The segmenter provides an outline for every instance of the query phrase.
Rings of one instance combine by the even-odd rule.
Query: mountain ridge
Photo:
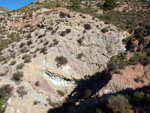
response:
[[[0,7],[0,11],[4,12],[11,11],[11,10],[6,8]]]

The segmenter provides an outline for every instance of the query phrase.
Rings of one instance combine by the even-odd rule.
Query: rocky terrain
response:
[[[6,12],[11,10],[1,7],[0,8],[0,13]]]
[[[108,94],[115,94],[119,92],[130,88],[134,90],[144,87],[149,86],[150,80],[149,51],[146,49],[149,48],[149,26],[146,26],[144,31],[140,31],[143,27],[137,25],[134,30],[130,27],[124,26],[122,19],[124,15],[118,17],[121,21],[104,20],[105,16],[110,15],[111,11],[105,11],[100,4],[104,3],[106,1],[81,1],[79,9],[74,9],[78,7],[77,3],[74,8],[72,2],[68,1],[42,0],[37,0],[36,2],[17,10],[5,12],[0,12],[0,96],[1,98],[0,102],[4,103],[0,108],[0,112],[9,113],[44,113],[48,112],[76,113],[85,112],[83,108],[94,98],[100,98]],[[122,2],[118,1],[117,7],[113,9],[114,13],[123,12],[124,8],[131,7],[130,10],[126,10],[126,14],[134,11],[133,6],[130,6],[128,2]],[[147,7],[144,11],[142,9],[138,8],[137,12],[142,10],[145,13],[150,11]],[[137,2],[137,4],[141,4],[146,7],[146,3]],[[123,26],[119,28],[120,24],[119,22],[122,22]],[[0,11],[4,11],[2,7]]]

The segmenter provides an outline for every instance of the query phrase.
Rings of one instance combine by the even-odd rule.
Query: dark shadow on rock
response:
[[[77,86],[71,93],[66,100],[62,105],[62,106],[52,109],[50,109],[48,113],[102,113],[98,111],[96,111],[100,109],[104,113],[112,113],[112,111],[108,108],[107,103],[108,105],[107,101],[106,101],[109,96],[114,96],[119,94],[123,95],[128,98],[129,96],[129,100],[131,104],[135,107],[142,104],[147,104],[149,107],[147,111],[150,110],[150,101],[148,102],[143,101],[143,102],[139,104],[139,103],[133,101],[135,100],[131,99],[134,97],[134,93],[138,91],[142,91],[144,92],[149,90],[150,92],[150,87],[148,86],[142,87],[144,88],[139,88],[135,90],[131,89],[126,89],[119,92],[115,93],[106,94],[101,97],[97,97],[95,94],[109,82],[110,79],[111,81],[111,75],[107,73],[105,71],[101,73],[97,73],[91,77],[88,77],[83,80],[77,81]],[[147,113],[149,112],[144,112]],[[56,112],[53,112],[54,111]]]
[[[74,109],[72,113],[82,113],[79,109],[75,108],[78,101],[81,101],[90,99],[91,97],[92,96],[107,84],[111,78],[111,75],[109,74],[105,71],[102,71],[104,72],[94,74],[93,76],[86,76],[85,79],[77,81],[76,80],[77,86],[68,96],[65,103],[60,107],[59,108],[55,108],[55,111],[58,113],[68,113]],[[48,113],[53,113],[51,108]]]

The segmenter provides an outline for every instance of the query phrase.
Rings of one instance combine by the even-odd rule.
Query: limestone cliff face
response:
[[[19,34],[10,35],[16,37],[20,37],[17,41],[12,43],[6,48],[1,50],[2,56],[7,59],[7,64],[2,60],[0,70],[3,70],[7,76],[1,78],[1,86],[4,84],[10,84],[14,87],[14,91],[13,95],[9,101],[6,109],[6,113],[11,112],[11,113],[20,112],[24,113],[28,112],[29,113],[33,111],[36,113],[38,112],[34,109],[40,106],[43,111],[43,109],[47,110],[50,106],[44,106],[49,104],[52,106],[56,105],[56,101],[60,103],[64,101],[64,97],[72,91],[76,85],[75,80],[83,79],[87,75],[91,76],[96,73],[106,69],[108,63],[111,57],[121,52],[125,52],[125,48],[121,41],[129,35],[126,32],[118,30],[115,26],[103,23],[104,22],[92,17],[92,16],[70,11],[64,8],[52,8],[50,9],[45,8],[34,11],[32,17],[27,19],[23,19],[18,13],[11,14],[14,16],[5,17],[7,24],[2,21],[0,25],[5,27],[7,34],[10,34],[14,32]],[[23,76],[20,81],[16,83],[11,80],[13,75],[17,71],[23,71]],[[26,87],[23,89],[28,93],[23,97],[19,96],[17,89],[22,86]],[[30,103],[26,109],[22,103]],[[21,103],[14,105],[18,100],[19,102],[22,97],[23,99]],[[9,39],[8,35],[4,34],[4,39]],[[31,103],[36,104],[34,108],[30,107]],[[24,64],[24,67],[20,68],[20,64]],[[64,94],[60,93],[60,90],[64,92]],[[15,60],[15,63],[12,62]]]

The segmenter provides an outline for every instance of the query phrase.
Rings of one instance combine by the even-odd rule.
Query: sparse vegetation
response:
[[[55,60],[57,64],[56,63],[57,67],[60,67],[67,64],[68,62],[68,60],[63,56],[57,56],[55,59]]]
[[[108,28],[106,27],[102,29],[101,32],[105,33],[108,32]]]
[[[61,90],[57,90],[57,92],[60,96],[64,96],[66,94]]]
[[[82,53],[78,54],[78,57],[76,58],[80,59],[85,55]]]
[[[40,84],[38,80],[35,84],[35,86],[40,86]]]
[[[60,18],[65,18],[67,14],[63,12],[60,12],[59,14]]]
[[[109,10],[115,8],[117,5],[116,0],[106,0],[104,4],[103,3],[103,7],[105,10]]]
[[[22,97],[27,94],[27,91],[25,91],[25,87],[23,86],[22,86],[17,89],[17,93],[18,93],[20,97]]]
[[[22,59],[24,59],[24,63],[29,63],[31,60],[31,56],[26,54],[24,55],[23,55]]]
[[[61,103],[59,102],[54,102],[49,98],[47,98],[47,100],[49,103],[49,105],[54,106],[52,107],[57,108],[61,106]]]
[[[80,47],[81,46],[83,42],[84,37],[81,38],[76,41],[79,43]]]
[[[0,111],[1,113],[5,111],[4,110],[3,106],[5,102],[5,98],[4,97],[0,97]]]
[[[71,31],[71,29],[66,29],[66,33],[69,34]]]
[[[1,87],[0,88],[0,97],[5,97],[7,100],[9,98],[12,92],[13,89],[14,88],[9,85],[5,85]]]
[[[40,45],[38,49],[34,48],[36,45],[33,46],[34,42],[31,38],[32,38],[31,33],[34,35],[33,31],[37,29],[45,29],[52,35],[60,33],[60,36],[63,36],[64,38],[71,33],[71,29],[69,28],[60,32],[61,28],[56,27],[60,22],[64,22],[69,23],[68,18],[72,19],[72,15],[62,12],[58,13],[59,11],[54,12],[57,16],[59,15],[61,19],[56,21],[57,25],[52,24],[48,26],[43,15],[42,22],[34,26],[28,24],[29,20],[32,16],[35,16],[37,19],[41,13],[37,15],[31,15],[37,10],[43,8],[49,9],[53,7],[63,7],[67,8],[71,11],[75,11],[83,13],[89,14],[94,17],[92,18],[93,22],[99,19],[105,21],[105,24],[113,24],[122,29],[117,29],[108,27],[101,27],[101,25],[97,25],[97,29],[101,29],[101,32],[105,33],[109,31],[115,31],[123,29],[128,31],[133,35],[128,38],[123,40],[123,42],[126,46],[127,51],[134,53],[133,57],[128,59],[126,52],[118,55],[111,58],[108,67],[108,71],[112,71],[112,70],[116,73],[121,74],[120,70],[126,66],[131,65],[135,65],[139,63],[145,65],[150,64],[150,53],[149,44],[141,50],[137,48],[143,40],[141,39],[150,34],[150,20],[149,22],[150,15],[147,2],[144,0],[131,1],[127,0],[123,1],[110,0],[94,1],[95,6],[93,6],[93,1],[71,0],[71,3],[66,3],[68,5],[64,5],[65,3],[67,1],[47,2],[47,0],[42,3],[38,2],[33,3],[33,5],[26,6],[20,9],[14,11],[10,11],[13,13],[6,13],[6,15],[11,18],[6,20],[16,21],[23,17],[23,23],[27,23],[26,24],[23,29],[17,30],[18,28],[13,27],[8,30],[12,31],[7,33],[8,28],[6,30],[5,26],[1,26],[0,33],[0,50],[2,55],[0,57],[0,62],[8,66],[10,65],[12,66],[16,64],[15,60],[10,63],[11,59],[16,57],[19,58],[21,53],[25,53],[22,58],[24,62],[17,65],[16,68],[18,70],[23,68],[25,63],[31,62],[31,57],[29,54],[39,55],[39,53],[36,54],[37,51],[46,55],[48,50],[47,45],[50,47],[61,47],[61,44],[58,45],[59,41],[55,38],[52,42],[46,39],[48,35],[41,35],[37,31],[35,34],[37,38],[36,42]],[[124,96],[122,92],[117,93],[104,96],[101,104],[101,100],[97,99],[99,97],[96,97],[96,102],[93,97],[95,93],[93,90],[100,90],[98,89],[88,89],[89,86],[100,80],[95,78],[92,82],[87,78],[89,78],[88,74],[85,78],[84,82],[80,88],[81,92],[83,89],[83,94],[79,95],[75,98],[75,103],[71,103],[72,100],[70,98],[70,103],[66,103],[74,107],[76,104],[80,104],[78,108],[87,108],[87,113],[103,113],[107,112],[122,113],[128,113],[131,108],[131,103],[133,106],[145,104],[149,104],[150,100],[150,90],[142,91],[130,91],[128,94],[126,91]],[[7,99],[7,95],[11,94],[9,86],[0,89],[0,112],[3,112],[3,107],[5,99]],[[68,62],[69,58],[68,59],[63,56],[57,56],[55,59],[57,67],[65,66]],[[17,42],[22,38],[26,38],[27,42],[23,43],[14,43],[11,47],[15,50],[18,46],[21,51],[5,51],[9,54],[3,54],[5,48],[9,47],[10,43]],[[83,33],[84,35],[88,34],[88,30],[94,28],[92,21],[87,24],[83,25],[84,29]],[[23,76],[23,72],[17,72],[13,74],[12,80],[19,82]],[[22,97],[27,93],[22,86],[17,89],[19,96]],[[54,107],[61,107],[61,102],[54,102],[50,99],[48,99],[50,105]],[[145,83],[148,81],[144,81],[143,77],[137,77],[133,80],[138,83]],[[81,35],[78,38],[77,42],[80,46],[84,46],[84,37],[80,37]],[[122,11],[117,9],[113,10],[116,6],[118,8],[122,5],[128,5]],[[84,54],[82,52],[75,56],[79,59],[84,60],[83,58]],[[88,20],[88,16],[80,13],[80,18]],[[66,94],[61,90],[57,90],[57,92],[60,96],[64,96]],[[4,22],[3,14],[1,19],[0,17],[0,22],[6,25],[8,21]],[[53,10],[42,13],[47,16],[53,12]],[[14,13],[15,15],[17,11],[19,17],[10,17]],[[82,103],[87,105],[88,101],[90,105],[86,107],[82,106]],[[101,9],[104,9],[103,14],[98,14]],[[39,87],[39,80],[34,84]],[[78,96],[84,97],[78,101],[77,102]],[[4,76],[7,74],[5,73],[0,73],[0,76]],[[39,101],[34,101],[33,104],[36,105]],[[94,100],[94,104],[90,103],[91,100]],[[90,100],[85,100],[91,96]],[[32,49],[36,49],[34,53]],[[136,2],[141,4],[136,5]],[[130,7],[130,4],[134,6]],[[53,39],[55,37],[49,37]],[[134,42],[137,41],[136,45]],[[55,23],[54,21],[50,23]],[[89,85],[87,81],[91,82],[89,83]],[[86,85],[86,90],[84,89]],[[82,23],[77,24],[81,25]],[[81,2],[85,2],[84,4]],[[135,4],[131,3],[135,2]],[[31,47],[28,45],[32,45]],[[93,111],[90,109],[94,109]],[[62,41],[59,42],[62,43]],[[48,43],[51,42],[51,44]],[[0,78],[6,78],[2,77]]]
[[[52,43],[48,46],[51,47],[56,46],[59,42],[59,41],[55,39],[54,38],[53,43]]]
[[[15,65],[16,63],[15,59],[14,61],[11,62],[10,65]]]
[[[28,46],[32,44],[32,40],[31,40],[27,42],[27,44]]]
[[[17,65],[16,68],[17,69],[22,69],[24,67],[24,63],[21,63]]]
[[[21,47],[20,52],[23,53],[29,52],[29,49],[26,47],[22,48]]]
[[[144,100],[144,92],[140,91],[138,91],[134,93],[134,99],[133,97],[134,102],[140,103],[141,102]]]
[[[72,4],[71,7],[75,9],[80,9],[81,8],[80,4],[80,0],[71,0]]]
[[[24,47],[25,45],[25,43],[21,43],[19,47],[20,48]]]
[[[36,105],[41,102],[38,101],[34,101],[33,104],[34,105]]]
[[[66,31],[62,31],[60,35],[60,36],[64,36],[63,37],[66,35]]]
[[[122,95],[118,95],[116,96],[112,96],[108,98],[108,106],[112,111],[114,113],[129,113],[130,110],[132,106],[130,104],[128,100],[129,99],[127,99]]]
[[[134,82],[141,83],[139,82],[144,83],[144,81],[142,77],[138,77],[133,80],[136,81]]]
[[[135,65],[139,63],[146,65],[150,63],[149,54],[150,56],[150,50],[148,49],[144,50],[142,53],[136,52],[135,54],[130,60],[126,60],[126,53],[123,53],[113,57],[112,58],[109,63],[108,66],[108,67],[110,70],[114,70],[125,67],[125,66],[130,65]]]
[[[0,73],[0,77],[3,76],[7,75],[5,74],[7,73]]]
[[[48,45],[49,43],[47,40],[44,44],[44,46]]]
[[[12,79],[13,80],[17,82],[20,81],[23,76],[23,73],[18,71],[19,72],[14,73]]]
[[[6,58],[0,55],[0,62],[4,61],[5,59]]]
[[[48,48],[45,47],[41,48],[41,49],[40,53],[47,54],[47,49]]]
[[[13,32],[9,34],[7,34],[7,37],[8,39],[1,40],[0,43],[0,48],[4,49],[4,48],[8,47],[8,45],[19,40],[20,36],[18,33],[14,32]]]
[[[84,27],[86,30],[90,30],[91,29],[91,25],[89,24],[85,24]]]

